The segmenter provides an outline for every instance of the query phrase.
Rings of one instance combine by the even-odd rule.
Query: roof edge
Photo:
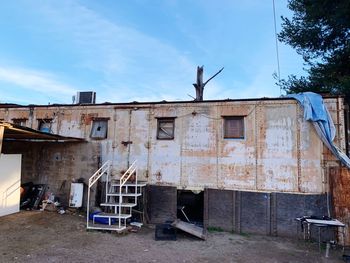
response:
[[[236,102],[243,101],[241,102],[250,101],[266,101],[291,100],[291,98],[282,96],[280,97],[269,97],[255,98],[233,99],[228,98],[226,99],[214,100],[192,101],[194,100],[188,101],[170,101],[162,100],[164,101],[142,102],[135,101],[131,102],[125,102],[115,103],[109,102],[90,104],[50,104],[46,105],[40,104],[32,104],[24,105],[7,103],[3,104],[0,104],[0,108],[28,108],[32,107],[33,108],[38,107],[36,108],[49,107],[79,107],[83,106],[87,107],[92,106],[134,106],[155,105],[160,104],[158,105],[169,104],[180,104],[184,103],[189,104],[215,103],[226,102]],[[321,94],[323,98],[344,98],[344,95],[339,95]]]

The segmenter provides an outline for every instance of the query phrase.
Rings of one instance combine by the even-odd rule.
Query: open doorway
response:
[[[195,192],[187,190],[177,190],[177,218],[185,222],[192,223],[198,226],[203,227],[204,215],[204,191],[199,192]]]

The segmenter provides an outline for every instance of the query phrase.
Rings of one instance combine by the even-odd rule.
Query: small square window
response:
[[[39,131],[48,133],[52,133],[51,127],[52,121],[52,119],[39,119],[38,122],[39,123],[38,128]]]
[[[104,119],[103,120],[99,119],[95,119],[97,120],[93,120],[91,132],[90,137],[94,139],[103,139],[107,138],[108,122],[108,120]]]
[[[26,126],[26,123],[27,119],[23,118],[18,118],[16,119],[12,119],[13,124],[16,125],[22,126]]]
[[[226,116],[228,117],[224,117],[224,138],[227,139],[231,138],[238,139],[244,139],[244,117],[242,116]]]
[[[174,139],[174,134],[175,118],[160,118],[158,119],[157,134],[157,139],[162,140],[170,140]]]

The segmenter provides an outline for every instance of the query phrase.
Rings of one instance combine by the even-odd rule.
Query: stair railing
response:
[[[119,184],[119,229],[121,226],[121,220],[122,194],[122,188],[129,179],[135,172],[135,179],[137,184],[137,177],[136,168],[137,170],[136,163],[136,159],[122,176],[121,176]],[[136,186],[135,194],[136,195],[137,189],[137,187]],[[137,197],[135,195],[135,197],[136,199]]]
[[[90,194],[91,188],[100,178],[103,174],[105,174],[107,175],[106,180],[106,192],[109,178],[110,170],[110,161],[108,160],[89,178],[88,189],[87,208],[87,228],[89,227],[89,223],[90,207]]]

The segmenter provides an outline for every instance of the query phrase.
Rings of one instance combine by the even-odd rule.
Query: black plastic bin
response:
[[[175,241],[176,239],[176,228],[174,228],[171,224],[165,223],[163,224],[158,224],[156,225],[155,234],[155,240],[168,240]]]

